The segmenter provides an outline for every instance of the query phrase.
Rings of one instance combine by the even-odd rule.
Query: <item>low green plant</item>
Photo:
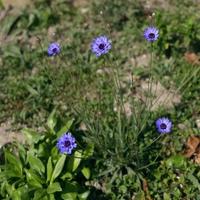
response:
[[[154,177],[149,183],[150,192],[153,197],[158,200],[165,199],[163,200],[168,200],[175,199],[173,200],[186,199],[200,199],[199,191],[200,189],[200,185],[199,181],[200,175],[199,170],[199,166],[198,166],[187,161],[184,156],[180,155],[175,155],[171,156],[167,159],[161,162],[160,166],[156,169],[152,175]]]
[[[84,148],[77,148],[73,154],[73,155],[60,154],[56,146],[56,141],[61,135],[69,130],[74,120],[67,121],[64,126],[58,125],[59,121],[55,119],[54,111],[48,119],[46,130],[41,134],[29,129],[24,129],[23,133],[26,139],[27,145],[23,146],[22,144],[16,143],[9,145],[3,149],[4,155],[0,169],[0,195],[1,199],[24,200],[32,199],[37,200],[60,199],[83,200],[88,198],[90,192],[85,185],[85,183],[90,177],[90,169],[85,160],[93,154],[93,146],[87,146]]]

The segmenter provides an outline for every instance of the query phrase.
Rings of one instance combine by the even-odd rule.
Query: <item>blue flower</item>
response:
[[[156,120],[156,127],[158,132],[162,134],[163,133],[170,133],[172,128],[172,124],[171,120],[165,117],[163,117]]]
[[[144,34],[145,39],[150,42],[153,42],[157,40],[159,36],[159,32],[157,28],[156,30],[156,28],[152,26],[153,27],[149,27],[145,29]]]
[[[58,150],[59,148],[60,153],[62,153],[71,154],[73,149],[77,147],[77,145],[75,139],[71,134],[70,132],[64,134],[58,139],[57,146]]]
[[[91,51],[96,54],[97,58],[98,57],[104,54],[108,53],[111,48],[111,41],[105,36],[100,36],[96,38],[92,41],[91,46]]]
[[[59,44],[55,42],[56,43],[51,43],[48,48],[48,52],[47,50],[49,56],[54,56],[60,53],[61,49],[60,50],[60,45]]]

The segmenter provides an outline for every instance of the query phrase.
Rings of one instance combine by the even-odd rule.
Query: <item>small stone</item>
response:
[[[200,119],[197,119],[196,122],[197,128],[200,129]]]
[[[79,130],[85,131],[88,130],[85,123],[81,122],[80,127],[79,125]]]
[[[111,69],[107,68],[101,68],[103,69],[99,69],[95,72],[98,74],[110,74],[111,73]]]

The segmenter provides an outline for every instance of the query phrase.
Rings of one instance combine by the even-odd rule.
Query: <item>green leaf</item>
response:
[[[65,133],[68,132],[74,121],[74,119],[72,119],[68,121],[65,126],[62,127],[57,133],[57,138],[58,138]]]
[[[30,12],[29,17],[27,28],[30,28],[34,23],[36,19],[36,15],[32,13],[31,14]]]
[[[119,189],[120,193],[124,193],[123,194],[127,193],[127,187],[125,185],[121,185],[120,187],[119,185]]]
[[[163,198],[164,196],[164,200],[171,200],[171,198],[169,194],[165,193],[164,192]]]
[[[47,200],[56,200],[54,194],[50,194],[49,197],[49,199]]]
[[[52,161],[51,157],[49,157],[47,165],[47,182],[50,181],[52,174],[53,170]]]
[[[68,162],[67,169],[70,171],[74,172],[78,167],[81,161],[82,151],[75,151],[74,155],[72,158],[71,156]]]
[[[18,15],[13,15],[6,17],[6,19],[3,24],[3,26],[1,26],[2,32],[3,32],[8,35],[13,29],[14,28],[16,24],[19,20],[21,16],[20,14]]]
[[[34,149],[35,150],[37,151],[37,155],[40,157],[48,157],[49,153],[48,151],[47,153],[48,144],[46,140],[45,142],[41,142],[38,147],[37,149],[38,150]]]
[[[86,159],[92,156],[94,152],[94,145],[93,144],[89,144],[86,148],[83,153],[83,158]]]
[[[39,173],[40,173],[40,174],[45,172],[45,168],[41,160],[38,158],[34,156],[29,153],[28,152],[27,160],[29,163],[31,168],[35,170]]]
[[[20,200],[25,200],[30,199],[29,192],[27,189],[28,187],[28,185],[23,185],[23,186],[18,188],[17,191],[19,192],[20,196]]]
[[[1,174],[0,177],[4,178],[5,177],[9,178],[13,177],[17,177],[21,178],[21,176],[17,171],[13,165],[7,164],[6,165],[6,170],[5,171],[0,173]]]
[[[67,179],[68,180],[72,180],[73,176],[70,172],[66,172],[61,178],[63,180]]]
[[[137,200],[145,200],[145,195],[143,191],[139,192],[136,194],[134,199]]]
[[[34,96],[38,96],[40,94],[36,91],[38,90],[36,90],[32,87],[30,85],[26,84],[26,88],[31,95]]]
[[[46,189],[37,189],[34,194],[34,196],[33,200],[43,200],[47,193],[46,194]]]
[[[7,151],[5,151],[5,159],[13,168],[13,172],[14,170],[17,174],[15,175],[22,176],[22,164],[20,160],[21,159],[18,159],[13,155]]]
[[[192,182],[193,186],[199,189],[200,191],[200,184],[197,178],[191,173],[189,173],[187,177],[187,179],[188,179]]]
[[[38,188],[42,188],[42,179],[31,170],[29,170],[25,169],[26,176],[28,184],[32,186],[33,187]]]
[[[60,154],[57,147],[55,146],[51,149],[51,153],[52,161],[56,161],[60,158]]]
[[[14,190],[12,193],[12,200],[21,200],[21,196],[19,191],[18,190]]]
[[[23,164],[24,163],[26,162],[26,153],[27,155],[26,150],[24,147],[25,146],[19,143],[17,143],[17,147],[19,154],[20,159],[21,159]]]
[[[166,160],[166,165],[169,167],[181,168],[185,166],[186,166],[186,161],[184,156],[180,155],[175,155],[173,156],[172,156]]]
[[[86,200],[88,197],[90,193],[90,191],[85,191],[84,193],[78,194],[79,200]]]
[[[65,161],[66,159],[66,155],[64,154],[62,154],[55,167],[52,175],[50,183],[51,182],[52,183],[60,174],[64,166]]]
[[[42,136],[40,135],[36,132],[34,130],[25,128],[25,129],[22,130],[22,132],[25,136],[26,137],[26,141],[30,144],[38,143],[40,140],[44,138],[43,134]]]
[[[47,189],[47,193],[50,194],[60,191],[62,191],[62,189],[59,183],[57,182],[50,184]]]
[[[81,171],[85,178],[88,179],[90,178],[90,169],[86,167],[84,167]]]
[[[5,188],[8,194],[11,196],[14,191],[14,189],[10,184],[6,183]]]
[[[48,116],[47,125],[52,132],[53,133],[55,133],[55,130],[54,129],[56,125],[57,121],[57,119],[55,115],[56,111],[56,109],[54,109],[51,113],[49,117]]]
[[[63,200],[77,200],[77,193],[65,193],[67,194],[62,194],[61,197]]]

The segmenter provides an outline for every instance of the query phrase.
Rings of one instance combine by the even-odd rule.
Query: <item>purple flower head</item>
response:
[[[98,57],[104,54],[108,53],[111,48],[111,40],[110,40],[105,36],[100,36],[96,38],[92,41],[91,46],[91,51],[96,54],[97,58]]]
[[[73,149],[77,147],[77,145],[75,139],[71,134],[70,132],[64,134],[58,139],[57,146],[58,150],[59,148],[60,153],[62,153],[71,154]]]
[[[156,41],[157,40],[159,36],[159,32],[158,29],[157,29],[154,27],[149,27],[145,29],[144,32],[144,36],[147,41],[152,42]]]
[[[171,120],[165,117],[163,117],[156,120],[156,127],[158,132],[162,134],[165,133],[170,133],[172,128],[172,124]]]
[[[47,50],[49,56],[54,56],[58,54],[59,54],[61,49],[60,50],[60,45],[59,44],[55,42],[56,43],[53,43],[49,44],[48,48],[48,52]]]

